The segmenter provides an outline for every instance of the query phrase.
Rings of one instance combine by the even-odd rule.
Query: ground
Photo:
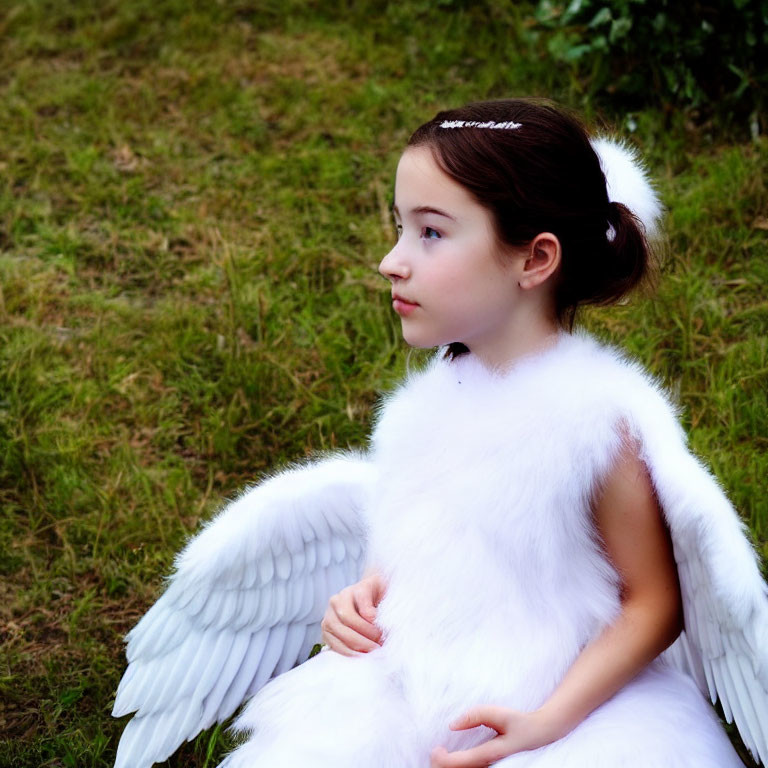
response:
[[[160,592],[175,551],[224,500],[269,468],[319,449],[363,444],[378,395],[396,381],[408,359],[386,285],[375,269],[395,234],[389,213],[395,166],[409,131],[444,107],[488,97],[546,94],[579,109],[593,125],[607,122],[634,141],[647,160],[668,210],[662,275],[656,295],[614,308],[587,312],[581,320],[600,335],[623,344],[678,393],[693,449],[711,465],[746,521],[764,558],[768,553],[768,499],[763,488],[768,466],[768,308],[763,291],[768,279],[768,142],[732,137],[656,105],[625,115],[582,98],[576,83],[543,55],[527,24],[527,4],[487,21],[461,3],[443,3],[445,14],[413,0],[374,14],[373,4],[258,3],[121,2],[53,2],[26,0],[0,10],[0,414],[0,766],[111,766],[122,725],[108,714],[124,665],[121,638]],[[168,766],[212,766],[229,743],[217,729],[181,749]]]

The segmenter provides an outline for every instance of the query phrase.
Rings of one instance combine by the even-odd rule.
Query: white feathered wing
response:
[[[146,768],[167,758],[186,740],[225,718],[270,679],[306,659],[313,645],[320,641],[320,623],[331,595],[359,579],[364,561],[365,527],[363,512],[373,481],[373,467],[361,455],[350,453],[293,467],[257,485],[224,508],[176,557],[174,574],[165,592],[126,637],[128,666],[118,688],[113,716],[137,712],[126,726],[118,748],[115,768]]]
[[[684,613],[684,632],[665,653],[666,659],[695,679],[704,696],[708,695],[713,703],[720,700],[727,722],[734,722],[745,744],[757,759],[768,766],[768,589],[761,576],[755,551],[749,542],[747,530],[716,480],[687,449],[685,434],[673,415],[673,409],[658,387],[644,388],[637,395],[644,400],[632,408],[635,435],[640,438],[643,453],[670,531],[679,573]]]

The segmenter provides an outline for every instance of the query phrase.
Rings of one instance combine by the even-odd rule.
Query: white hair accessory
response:
[[[636,150],[625,142],[604,137],[591,138],[591,144],[599,159],[606,181],[608,197],[611,202],[623,203],[644,225],[647,238],[653,238],[659,235],[659,222],[663,209],[658,196],[652,185],[646,170]],[[612,240],[616,233],[611,225],[608,230],[608,239]]]
[[[470,127],[492,129],[512,130],[520,128],[522,124],[511,121],[498,122],[492,121],[481,122],[477,121],[453,120],[446,120],[441,123],[439,127],[444,128],[465,128]]]

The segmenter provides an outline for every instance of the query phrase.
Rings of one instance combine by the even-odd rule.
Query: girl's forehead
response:
[[[480,208],[478,204],[465,188],[445,173],[440,167],[434,157],[432,150],[427,145],[407,148],[399,160],[395,182],[395,206],[402,216],[409,210],[422,208],[433,208],[455,212],[469,208]]]
[[[442,170],[435,159],[432,148],[425,146],[408,147],[400,157],[397,169],[397,179],[407,180],[415,184],[422,178],[427,183],[441,176],[447,181],[453,181]]]

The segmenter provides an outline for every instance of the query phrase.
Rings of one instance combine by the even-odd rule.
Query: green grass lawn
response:
[[[373,403],[403,372],[407,353],[377,264],[393,240],[389,209],[396,160],[411,130],[442,108],[482,98],[544,94],[580,108],[594,125],[628,126],[623,116],[584,101],[571,74],[553,66],[527,25],[527,5],[406,2],[374,14],[374,3],[183,2],[11,0],[0,9],[0,598],[0,766],[111,766],[123,723],[110,718],[114,692],[124,667],[122,637],[160,592],[175,551],[225,499],[275,465],[317,450],[363,443]],[[767,443],[768,327],[768,140],[734,144],[668,110],[651,108],[633,113],[634,141],[646,156],[667,206],[668,243],[658,293],[612,309],[585,312],[582,321],[601,336],[622,343],[673,389],[682,404],[693,449],[711,465],[746,521],[764,558],[768,556]],[[181,749],[168,766],[213,766],[228,742],[218,730]]]

